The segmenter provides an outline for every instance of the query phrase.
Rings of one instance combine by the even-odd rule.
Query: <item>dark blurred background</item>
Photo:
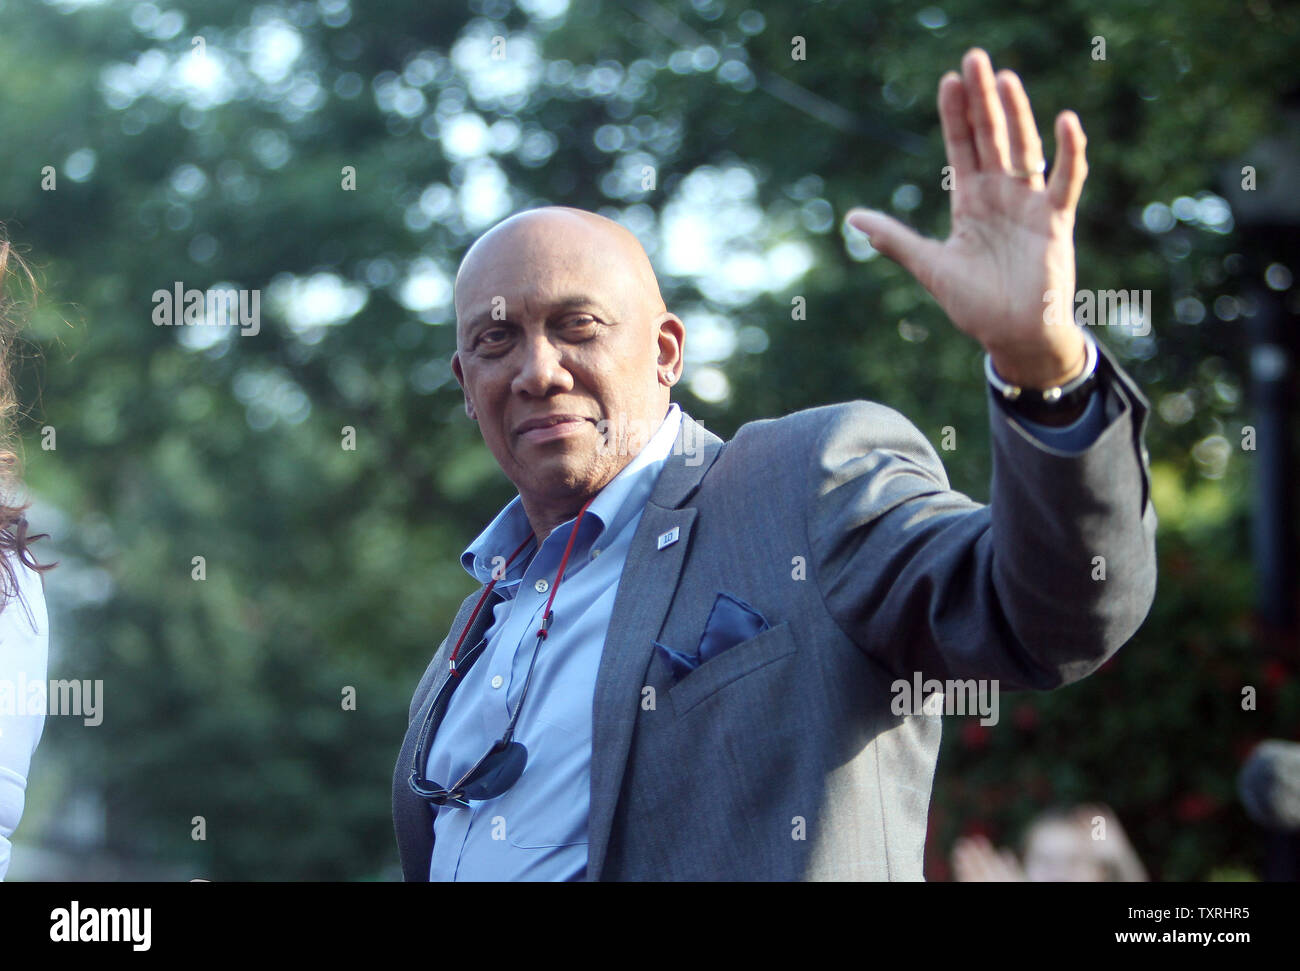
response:
[[[30,306],[22,380],[24,457],[41,557],[62,564],[47,576],[52,678],[103,679],[103,724],[51,716],[32,764],[27,813],[16,835],[10,879],[392,879],[397,873],[388,788],[412,690],[471,583],[457,555],[513,493],[467,417],[448,361],[455,344],[450,285],[464,248],[495,221],[523,207],[554,202],[601,211],[635,230],[655,262],[668,303],[688,324],[682,407],[723,437],[748,420],[858,397],[899,408],[933,440],[957,490],[987,500],[990,460],[981,349],[954,330],[921,287],[841,225],[850,205],[880,207],[941,238],[948,224],[936,82],[974,44],[1024,78],[1049,154],[1055,113],[1076,109],[1088,136],[1090,170],[1077,225],[1079,288],[1151,291],[1148,321],[1102,316],[1092,332],[1116,352],[1153,402],[1148,434],[1160,549],[1159,593],[1147,624],[1098,675],[1054,694],[1003,696],[1000,724],[948,718],[932,807],[927,876],[950,879],[949,850],[960,835],[1011,844],[1043,807],[1097,800],[1113,807],[1154,880],[1259,879],[1265,842],[1234,794],[1237,769],[1261,738],[1297,739],[1300,717],[1295,626],[1295,374],[1300,173],[1296,6],[1270,2],[875,2],[478,0],[467,5],[416,0],[237,3],[0,1],[0,219],[43,287]],[[175,286],[259,291],[260,333],[219,326],[155,326],[153,294]]]

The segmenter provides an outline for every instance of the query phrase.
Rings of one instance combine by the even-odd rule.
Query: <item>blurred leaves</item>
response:
[[[467,418],[447,361],[455,345],[448,286],[466,245],[501,214],[544,201],[598,209],[634,226],[657,263],[697,267],[660,275],[667,304],[712,315],[752,339],[722,362],[726,394],[688,374],[676,397],[719,435],[752,419],[860,396],[884,401],[910,417],[934,442],[952,425],[959,447],[942,453],[955,489],[987,499],[989,431],[979,354],[903,271],[858,249],[838,226],[850,205],[887,206],[940,237],[948,225],[935,85],[972,44],[1023,75],[1050,153],[1052,118],[1068,106],[1084,121],[1091,171],[1077,226],[1081,287],[1153,290],[1152,335],[1104,332],[1157,405],[1149,431],[1162,557],[1159,600],[1144,631],[1097,677],[1027,705],[965,750],[951,725],[934,799],[932,868],[960,830],[985,826],[1011,835],[1047,800],[1106,799],[1155,873],[1186,879],[1249,864],[1250,828],[1234,805],[1230,782],[1247,740],[1295,727],[1294,676],[1261,692],[1260,712],[1242,715],[1239,685],[1267,683],[1249,625],[1251,579],[1243,537],[1252,453],[1194,454],[1197,444],[1217,434],[1235,445],[1246,418],[1243,317],[1179,319],[1174,303],[1236,294],[1243,271],[1235,237],[1185,219],[1157,234],[1141,218],[1148,205],[1220,191],[1214,176],[1275,126],[1280,96],[1295,83],[1296,10],[1258,0],[1227,11],[1205,0],[1169,7],[1135,0],[1001,5],[954,0],[919,17],[912,4],[578,2],[551,20],[538,2],[234,3],[7,4],[0,50],[9,71],[0,104],[0,220],[41,271],[46,293],[28,328],[26,474],[61,561],[49,580],[57,677],[104,678],[107,717],[93,733],[52,718],[38,759],[73,759],[79,783],[106,793],[112,850],[180,863],[211,879],[364,878],[393,873],[388,787],[411,692],[470,583],[457,554],[513,494]],[[175,284],[262,289],[262,329],[256,338],[152,325],[152,294]],[[365,301],[345,322],[314,327],[289,280],[364,287]],[[810,268],[773,290],[727,278],[728,259],[745,257],[771,281],[794,258],[789,242],[807,251]],[[191,816],[207,816],[208,841],[190,840]],[[40,449],[41,426],[57,429],[58,449]],[[340,709],[343,686],[357,688],[357,711]],[[214,63],[230,84],[196,84]],[[203,37],[211,65],[194,62],[193,37]],[[278,280],[300,303],[267,300]],[[807,60],[791,60],[793,35],[806,38]],[[506,37],[505,61],[491,59],[491,37]],[[43,166],[57,171],[57,191],[41,190]],[[341,190],[344,166],[355,166],[357,190]],[[192,558],[202,555],[208,578],[191,580]],[[344,427],[356,429],[356,451],[341,449]],[[1095,36],[1106,38],[1106,61],[1091,58]],[[805,298],[807,319],[792,319],[792,298]]]

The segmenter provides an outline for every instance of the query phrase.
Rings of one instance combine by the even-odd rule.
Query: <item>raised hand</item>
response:
[[[950,71],[940,80],[938,100],[946,151],[953,175],[950,235],[942,242],[924,237],[879,211],[857,208],[848,212],[848,223],[869,235],[872,246],[904,267],[933,295],[957,327],[980,342],[991,355],[998,374],[1013,383],[1038,389],[1062,384],[1082,371],[1086,353],[1082,334],[1072,320],[1075,279],[1073,232],[1076,207],[1087,172],[1084,131],[1072,110],[1059,113],[1055,127],[1057,155],[1050,177],[1045,183],[1042,146],[1026,94],[1016,73],[1004,69],[995,77],[987,53],[975,47],[963,57],[962,76]],[[1061,321],[1050,324],[1046,294],[1051,292]]]
[[[956,840],[952,854],[953,878],[958,882],[1025,882],[1027,878],[1013,851],[1005,849],[1000,850],[994,847],[986,837],[975,836]]]

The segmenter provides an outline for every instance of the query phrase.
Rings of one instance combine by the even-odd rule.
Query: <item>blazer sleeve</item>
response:
[[[986,507],[951,489],[938,455],[918,429],[897,412],[878,404],[857,401],[833,411],[810,455],[808,521],[812,571],[829,614],[858,647],[901,677],[998,679],[1001,689],[1048,689],[1082,678],[1100,666],[1130,638],[1147,616],[1156,587],[1155,513],[1151,505],[1147,452],[1142,441],[1150,403],[1104,347],[1099,359],[1107,424],[1083,452],[1063,453],[1040,442],[989,396],[993,457],[991,501]]]

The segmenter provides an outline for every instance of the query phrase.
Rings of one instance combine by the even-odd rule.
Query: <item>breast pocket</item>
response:
[[[531,832],[526,829],[523,833],[518,833],[513,830],[510,831],[510,841],[513,846],[523,849],[556,849],[573,846],[588,845],[588,840],[561,835]]]
[[[529,750],[529,763],[515,786],[499,804],[498,811],[506,824],[506,837],[514,847],[533,850],[554,850],[588,844],[586,803],[590,800],[590,760],[592,743],[589,708],[583,707],[586,717],[585,726],[579,717],[576,724],[554,708],[539,709],[529,729],[516,736]],[[532,704],[531,692],[526,704]],[[561,716],[554,722],[547,718]]]
[[[734,682],[794,653],[798,649],[788,622],[784,622],[731,647],[719,655],[705,662],[669,689],[668,696],[676,714],[682,716],[700,703]]]

